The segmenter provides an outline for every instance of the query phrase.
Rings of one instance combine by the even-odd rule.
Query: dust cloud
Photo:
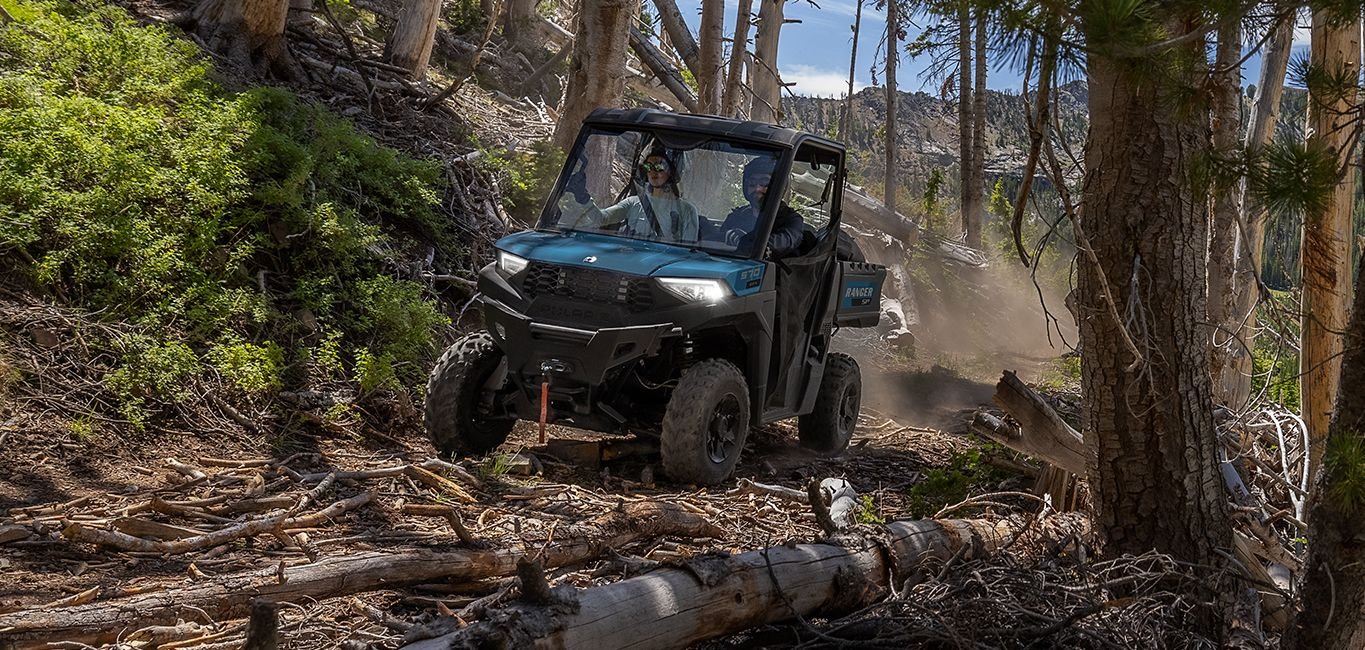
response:
[[[908,263],[913,305],[905,304],[909,329],[915,335],[914,350],[898,349],[873,336],[842,335],[838,346],[858,357],[863,371],[864,407],[906,424],[959,431],[977,407],[990,404],[995,384],[1004,370],[1015,370],[1024,381],[1035,381],[1053,369],[1055,360],[1071,351],[1077,342],[1075,323],[1065,305],[1064,292],[1041,282],[1041,291],[1031,280],[1027,270],[1013,260],[993,260],[988,267],[976,268],[932,256],[918,255]],[[888,277],[887,295],[894,297],[899,291]]]

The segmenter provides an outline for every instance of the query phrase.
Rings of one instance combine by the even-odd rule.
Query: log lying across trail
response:
[[[51,642],[107,643],[142,627],[175,624],[178,619],[196,620],[208,615],[216,620],[245,617],[254,599],[273,602],[293,602],[311,598],[326,598],[439,580],[461,582],[515,575],[517,560],[538,551],[521,547],[492,550],[370,552],[325,558],[315,563],[212,578],[186,587],[56,609],[26,610],[0,615],[0,648],[41,646]],[[640,539],[663,535],[691,537],[720,537],[721,529],[676,505],[651,502],[636,502],[585,523],[585,529],[562,531],[539,554],[540,562],[547,568],[578,564]]]
[[[552,591],[552,603],[523,602],[490,613],[486,619],[446,635],[405,646],[417,650],[494,647],[577,649],[618,648],[635,650],[684,648],[705,640],[793,617],[847,612],[880,599],[918,572],[960,556],[969,559],[991,554],[1016,538],[1019,522],[972,520],[897,521],[863,534],[841,534],[824,543],[783,545],[733,556],[700,555],[681,567],[664,569],[616,583],[582,590],[563,585]],[[1085,536],[1086,519],[1068,513],[1036,522],[1022,534],[1042,538],[1058,538],[1070,532]]]

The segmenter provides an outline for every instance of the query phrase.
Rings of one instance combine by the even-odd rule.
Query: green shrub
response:
[[[432,331],[448,323],[419,285],[386,275],[406,265],[413,235],[435,241],[443,254],[462,254],[452,227],[436,213],[445,180],[437,163],[412,159],[379,144],[324,107],[271,87],[230,93],[211,80],[211,66],[196,47],[162,27],[140,27],[118,7],[83,8],[61,1],[48,5],[8,2],[17,21],[0,28],[0,252],[13,251],[34,262],[2,270],[107,318],[131,321],[158,338],[127,346],[110,382],[131,413],[139,400],[176,399],[180,383],[165,376],[171,359],[187,372],[207,360],[227,379],[247,392],[274,390],[285,384],[286,348],[311,357],[317,331],[327,333],[314,358],[331,376],[348,376],[340,350],[367,347],[400,381],[417,381],[432,347]],[[305,309],[313,322],[305,326],[294,315]]]
[[[930,517],[944,507],[964,501],[972,492],[979,492],[988,486],[992,486],[1003,478],[1003,473],[982,461],[993,445],[988,445],[981,449],[972,449],[954,454],[947,467],[935,467],[926,472],[924,478],[910,490],[908,502],[910,516],[917,519]]]
[[[284,356],[281,347],[273,341],[268,341],[263,345],[231,339],[222,343],[216,344],[209,349],[207,357],[216,370],[235,387],[247,393],[259,393],[279,389],[282,385],[281,375],[284,364]]]

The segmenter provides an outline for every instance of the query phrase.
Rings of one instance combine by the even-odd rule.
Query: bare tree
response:
[[[980,189],[972,190],[973,175],[972,136],[973,125],[972,112],[972,50],[970,6],[968,0],[960,0],[958,7],[959,34],[958,39],[958,99],[960,182],[960,205],[963,231],[980,230],[980,211],[976,203],[979,199]]]
[[[1308,146],[1334,156],[1344,176],[1319,209],[1305,216],[1301,251],[1303,284],[1300,367],[1302,415],[1310,434],[1310,474],[1320,467],[1341,369],[1342,336],[1350,297],[1346,283],[1350,275],[1351,255],[1349,247],[1355,176],[1346,159],[1353,148],[1351,122],[1354,118],[1355,81],[1360,71],[1360,19],[1358,13],[1353,23],[1345,23],[1324,11],[1315,11],[1312,21],[1311,64],[1329,77],[1353,80],[1349,92],[1330,83],[1310,85],[1308,108]]]
[[[1235,275],[1240,195],[1229,188],[1215,188],[1210,228],[1207,269],[1208,305],[1211,345],[1210,359],[1215,399],[1225,404],[1230,403],[1224,389],[1228,384],[1223,374],[1236,371],[1229,362],[1232,349],[1241,345],[1235,337],[1239,330],[1231,286]],[[1229,20],[1219,28],[1214,69],[1211,74],[1211,126],[1214,155],[1227,160],[1233,157],[1239,144],[1241,96],[1241,27],[1239,22]]]
[[[897,163],[898,143],[896,135],[898,98],[897,83],[897,66],[899,50],[899,18],[897,0],[886,0],[887,24],[885,42],[886,68],[886,100],[887,108],[885,130],[884,204],[889,212],[894,215],[896,208]]]
[[[751,0],[738,0],[735,28],[730,50],[727,75],[721,113],[726,116],[739,117],[743,101],[744,74],[745,64],[749,61],[748,36],[751,23]]]
[[[984,173],[985,143],[985,135],[987,112],[986,82],[987,78],[987,13],[979,7],[976,12],[975,36],[973,114],[970,179],[968,190],[974,201],[974,211],[964,213],[964,225],[967,245],[979,249],[982,245],[982,215],[983,195],[986,185]]]
[[[386,54],[391,63],[407,70],[413,79],[421,79],[425,77],[434,42],[441,4],[440,0],[407,0],[398,19],[386,48]]]
[[[636,15],[639,5],[633,0],[581,0],[571,67],[562,111],[554,133],[554,143],[565,150],[570,147],[584,118],[595,108],[619,106],[624,92],[626,55],[629,42],[629,28]]]
[[[754,121],[777,123],[782,119],[781,100],[782,87],[777,68],[777,55],[781,29],[784,23],[784,10],[785,0],[760,0],[754,59],[751,69],[751,86],[753,97],[749,117]]]
[[[676,4],[673,0],[654,0],[654,4],[658,10],[660,19],[673,50],[677,52],[683,63],[696,79],[701,77],[700,54],[699,47]]]
[[[1215,386],[1215,395],[1221,395],[1226,404],[1240,409],[1250,399],[1252,370],[1252,351],[1256,346],[1257,316],[1256,308],[1260,295],[1260,275],[1264,252],[1265,233],[1268,211],[1243,184],[1241,203],[1245,233],[1237,232],[1235,272],[1232,289],[1234,296],[1232,314],[1239,329],[1228,344],[1221,376],[1222,386]],[[1254,102],[1251,107],[1244,143],[1246,150],[1260,151],[1269,143],[1278,121],[1285,78],[1293,39],[1295,11],[1288,11],[1274,26],[1264,49]]]
[[[724,0],[702,0],[701,9],[701,20],[699,28],[699,57],[696,75],[699,99],[698,108],[702,113],[717,113],[721,109],[722,67]]]
[[[853,109],[855,74],[857,59],[858,39],[860,34],[861,16],[863,5],[863,0],[856,0],[855,18],[852,28],[852,41],[850,57],[850,64],[847,95],[845,100],[839,126],[838,136],[840,140],[847,140],[851,124]]]

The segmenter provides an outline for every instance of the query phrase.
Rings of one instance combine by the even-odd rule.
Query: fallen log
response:
[[[0,615],[0,648],[27,648],[64,640],[97,645],[118,639],[120,634],[151,625],[168,625],[206,615],[218,621],[246,616],[253,600],[288,602],[351,595],[379,589],[437,581],[468,582],[515,574],[517,560],[527,555],[527,548],[509,548],[494,550],[371,552],[323,559],[315,563],[262,570],[219,577],[180,588],[47,611],[25,610]],[[547,569],[578,564],[635,541],[661,535],[689,537],[719,537],[724,533],[718,527],[672,503],[636,502],[595,519],[574,530],[558,530],[553,543],[541,551],[540,560]]]
[[[581,590],[565,585],[555,589],[547,606],[520,602],[489,613],[487,618],[451,633],[404,646],[416,650],[475,647],[673,649],[793,617],[845,613],[880,599],[895,585],[931,563],[946,562],[960,554],[965,560],[988,555],[1011,541],[1022,524],[1016,521],[952,520],[895,521],[872,534],[845,534],[823,543],[779,546],[733,556],[700,555],[679,568],[664,569],[608,585]],[[1067,513],[1026,528],[1025,534],[1060,538],[1064,533],[1084,533],[1086,519]]]
[[[1018,430],[977,428],[990,438],[1015,450],[1040,459],[1078,476],[1086,476],[1085,452],[1081,435],[1061,418],[1038,393],[1023,383],[1013,371],[1005,371],[997,385],[993,400],[1021,424]]]

